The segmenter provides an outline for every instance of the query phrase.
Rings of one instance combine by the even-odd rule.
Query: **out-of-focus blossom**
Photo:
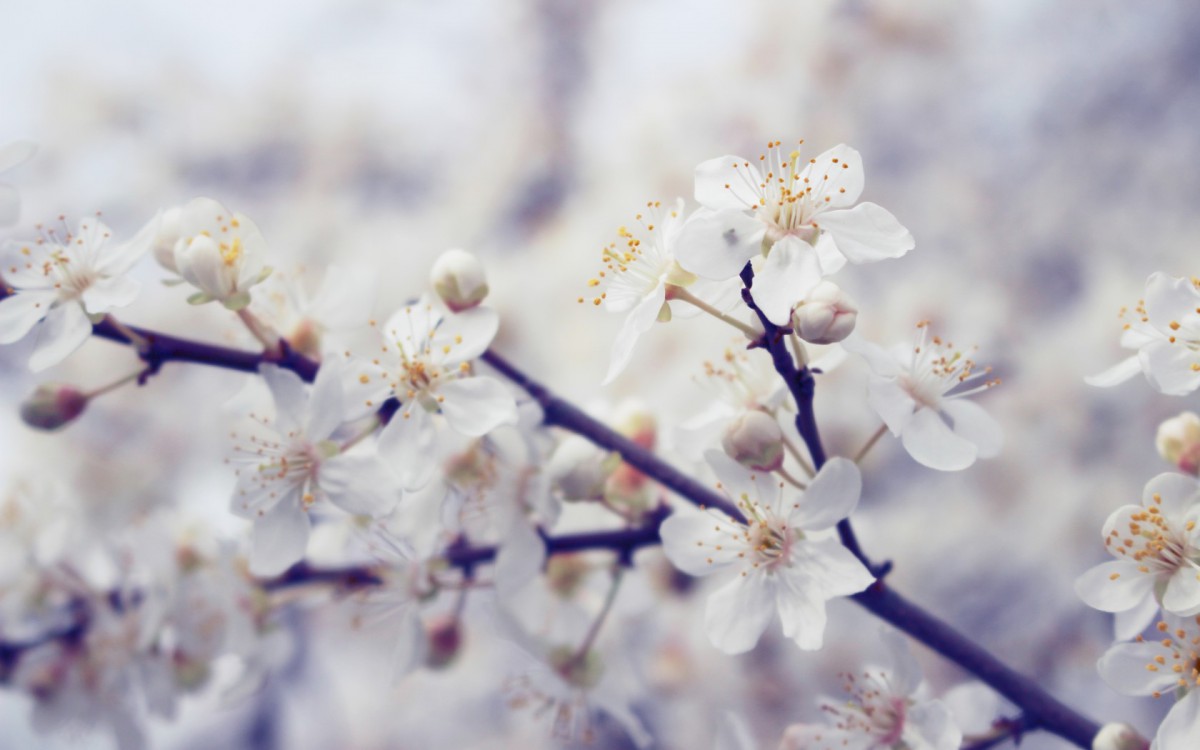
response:
[[[867,669],[860,675],[847,674],[845,688],[850,695],[850,700],[824,699],[820,705],[830,725],[797,724],[787,728],[780,750],[894,750],[900,747],[927,750],[958,750],[963,735],[955,724],[948,708],[939,701],[921,697],[922,674],[903,637],[894,631],[885,630],[882,637],[890,650],[891,669]]]
[[[1157,627],[1160,636],[1150,639],[1139,638],[1134,642],[1116,644],[1099,659],[1098,667],[1101,677],[1114,689],[1123,694],[1136,696],[1151,695],[1156,698],[1166,695],[1175,697],[1175,702],[1156,732],[1152,749],[1157,750],[1190,750],[1196,746],[1196,738],[1200,736],[1200,622],[1198,617],[1182,617],[1166,614]]]
[[[547,469],[553,486],[561,495],[564,500],[573,501],[599,500],[603,498],[607,480],[621,463],[619,454],[603,450],[585,439],[577,436],[569,436],[561,442],[551,458]]]
[[[493,309],[480,307],[449,315],[425,297],[397,311],[384,326],[382,347],[357,379],[366,391],[365,406],[375,409],[392,395],[402,403],[378,438],[380,454],[397,474],[406,490],[418,489],[428,483],[437,464],[429,454],[435,432],[434,415],[439,415],[459,434],[471,437],[482,436],[499,426],[517,422],[515,399],[502,383],[493,377],[474,375],[470,363],[487,349],[498,329],[498,316]]]
[[[308,295],[299,272],[291,274],[275,271],[262,283],[255,286],[252,292],[251,311],[274,330],[279,331],[291,349],[318,360],[329,351],[345,349],[341,337],[368,325],[375,299],[375,276],[371,270],[362,266],[331,265],[327,269],[315,295]]]
[[[978,458],[989,458],[998,454],[1003,442],[1003,435],[997,422],[979,406],[965,398],[996,385],[999,381],[986,378],[991,368],[978,371],[973,360],[936,336],[928,337],[928,323],[920,323],[916,345],[898,345],[889,350],[868,342],[853,339],[844,343],[846,349],[863,357],[873,371],[868,384],[868,403],[917,462],[934,469],[952,471],[968,468]]]
[[[1116,560],[1095,566],[1076,581],[1076,592],[1090,607],[1109,612],[1136,611],[1139,615],[1117,634],[1125,639],[1141,631],[1152,617],[1152,604],[1157,601],[1167,612],[1183,616],[1200,614],[1200,514],[1200,487],[1195,478],[1166,472],[1149,481],[1144,488],[1141,505],[1125,505],[1112,513],[1103,527],[1104,546]]]
[[[172,255],[156,254],[160,261],[199,291],[189,297],[189,302],[197,305],[217,300],[229,310],[239,310],[251,303],[250,289],[268,276],[272,269],[266,265],[267,244],[257,226],[245,215],[231,211],[217,201],[207,198],[196,198],[184,206],[178,217],[178,238],[174,241]],[[171,231],[159,228],[155,230],[156,245],[161,245],[170,240]],[[175,220],[169,212],[163,218]]]
[[[1146,282],[1145,295],[1134,310],[1135,320],[1126,323],[1121,338],[1121,347],[1138,350],[1135,354],[1100,374],[1084,378],[1088,384],[1101,387],[1110,387],[1126,381],[1141,371],[1154,388],[1167,395],[1183,395],[1194,391],[1200,384],[1200,290],[1195,279],[1173,278],[1163,273],[1154,273]]]
[[[1121,723],[1109,723],[1104,725],[1093,740],[1092,750],[1149,750],[1151,742],[1140,735],[1129,725]]]
[[[489,291],[485,273],[482,264],[475,255],[460,249],[451,249],[441,254],[435,262],[431,270],[430,281],[431,285],[447,308],[456,313],[476,307],[483,302]]]
[[[861,156],[843,143],[804,163],[797,149],[784,155],[781,142],[774,141],[755,163],[737,156],[724,156],[704,162],[696,169],[695,198],[702,206],[681,230],[679,264],[701,277],[722,280],[737,275],[746,262],[765,250],[766,258],[756,272],[752,296],[762,312],[776,325],[786,325],[792,308],[824,278],[838,270],[848,261],[858,264],[902,256],[915,245],[912,236],[891,213],[871,202],[857,203],[865,182]]]
[[[1160,455],[1167,461],[1182,471],[1194,475],[1200,472],[1200,417],[1192,412],[1183,412],[1177,416],[1162,422],[1157,430],[1156,446]]]
[[[29,366],[34,371],[43,370],[61,361],[78,348],[92,333],[92,325],[112,310],[130,304],[137,296],[141,285],[126,276],[131,267],[149,250],[152,234],[145,229],[127,243],[114,242],[109,228],[95,218],[80,221],[76,233],[64,228],[63,232],[49,231],[41,239],[31,242],[8,242],[4,248],[3,281],[13,292],[0,301],[0,344],[12,343],[35,331],[36,342]]]
[[[711,643],[728,654],[751,650],[777,611],[782,621],[784,634],[806,651],[821,648],[826,620],[825,601],[860,592],[875,580],[867,568],[834,537],[833,527],[855,509],[862,488],[858,468],[848,460],[835,458],[826,463],[802,495],[784,494],[780,482],[769,473],[752,473],[721,452],[711,451],[705,456],[719,478],[721,491],[735,503],[747,520],[739,522],[716,510],[680,510],[664,521],[661,532],[666,556],[681,570],[696,577],[725,572],[728,580],[709,596],[705,612],[705,627]]]
[[[0,149],[0,175],[19,166],[31,158],[36,153],[37,145],[28,141],[18,141],[7,144]],[[0,226],[8,226],[14,224],[20,216],[20,194],[16,187],[6,183],[0,183]]]
[[[60,429],[73,421],[83,413],[89,401],[89,396],[72,385],[61,383],[41,383],[35,390],[20,406],[20,416],[27,425],[38,429],[50,431]]]
[[[431,575],[431,567],[428,560],[422,559],[410,543],[381,526],[374,526],[369,546],[372,553],[382,565],[383,585],[365,590],[359,597],[369,624],[385,625],[395,636],[396,640],[392,656],[392,681],[398,681],[422,665],[430,654],[421,612],[422,604],[437,594],[437,590]]]
[[[399,497],[390,476],[374,455],[343,453],[343,446],[330,438],[346,417],[340,364],[332,360],[320,368],[311,396],[297,374],[273,365],[264,365],[259,369],[271,391],[276,413],[274,421],[258,417],[246,435],[235,436],[238,441],[233,461],[239,464],[237,484],[231,505],[236,514],[255,520],[250,569],[258,575],[275,575],[304,557],[310,530],[309,509],[325,500],[352,514],[376,516],[390,511]]]

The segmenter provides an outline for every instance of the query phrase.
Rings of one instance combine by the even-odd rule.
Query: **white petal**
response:
[[[1118,560],[1102,563],[1092,568],[1080,576],[1075,583],[1075,591],[1082,601],[1089,606],[1102,611],[1111,612],[1118,612],[1134,608],[1147,597],[1151,597],[1154,584],[1154,577],[1140,573],[1136,563],[1126,560]]]
[[[308,315],[332,329],[346,329],[366,324],[371,315],[376,295],[376,277],[374,271],[365,266],[343,266],[335,264],[328,267],[319,290],[307,307]]]
[[[916,245],[913,237],[890,212],[875,204],[867,202],[859,204],[851,209],[839,210],[821,214],[818,223],[833,239],[838,249],[851,263],[860,264],[901,257]]]
[[[37,328],[35,334],[37,342],[29,364],[30,370],[38,372],[60,362],[73,352],[89,338],[93,330],[92,323],[79,305],[75,303],[65,303],[54,308]]]
[[[402,607],[398,614],[399,622],[395,626],[398,635],[393,654],[393,681],[397,682],[420,666],[423,662],[426,646],[426,636],[418,607],[414,605]]]
[[[456,314],[450,314],[442,318],[430,343],[435,360],[447,366],[452,366],[462,362],[476,359],[488,348],[497,332],[499,323],[498,315],[494,309],[486,307],[476,307]]]
[[[1169,579],[1162,600],[1162,608],[1168,612],[1183,615],[1189,615],[1195,613],[1200,607],[1200,570],[1191,562],[1182,565]]]
[[[763,180],[756,166],[737,156],[727,155],[703,162],[695,169],[695,200],[707,209],[744,211],[753,210],[758,206],[762,191],[761,184]]]
[[[300,506],[295,496],[282,499],[269,513],[255,520],[253,529],[252,550],[250,558],[250,570],[254,575],[265,576],[278,575],[304,557],[310,530],[310,521],[308,515]]]
[[[719,724],[713,750],[755,750],[754,741],[747,725],[737,715],[727,711],[724,718]]]
[[[103,256],[96,262],[96,270],[104,275],[113,276],[125,273],[139,260],[153,249],[161,229],[162,212],[142,227],[136,235],[127,242],[106,244]]]
[[[829,528],[848,517],[856,507],[861,495],[862,483],[860,470],[852,461],[838,456],[829,460],[818,472],[798,502],[799,507],[793,509],[789,517],[789,525],[807,531],[817,531]]]
[[[1113,622],[1114,626],[1114,640],[1131,640],[1144,631],[1156,618],[1159,613],[1159,603],[1153,596],[1146,596],[1133,608],[1114,614]]]
[[[1115,365],[1095,375],[1085,377],[1084,382],[1089,385],[1097,387],[1111,387],[1123,383],[1138,374],[1142,368],[1139,357],[1135,354],[1121,361]]]
[[[892,667],[889,682],[896,696],[905,696],[912,695],[920,684],[923,678],[922,672],[910,648],[906,637],[898,631],[891,628],[883,628],[881,634],[881,638],[887,648]]]
[[[722,451],[710,450],[704,454],[706,460],[716,475],[721,485],[720,490],[738,506],[748,502],[759,504],[758,489],[750,471]]]
[[[1003,432],[998,422],[979,405],[965,399],[948,399],[942,402],[942,409],[952,420],[954,433],[974,444],[979,458],[991,458],[998,454],[1003,444]]]
[[[368,455],[339,455],[325,460],[321,465],[318,483],[331,502],[351,514],[378,517],[390,513],[399,501],[400,491],[393,478],[376,456]]]
[[[19,290],[15,293],[0,300],[0,344],[8,344],[22,339],[49,311],[57,296],[55,291],[31,290],[25,291]]]
[[[667,557],[676,568],[692,576],[704,576],[725,569],[727,565],[737,559],[737,550],[728,537],[728,532],[740,527],[709,512],[683,510],[670,515],[660,527],[660,537],[663,543],[663,550]],[[715,549],[720,544],[721,550]],[[721,528],[728,529],[722,533]]]
[[[711,643],[726,654],[743,653],[752,649],[771,620],[775,611],[773,582],[760,572],[756,571],[744,576],[737,576],[709,596],[705,607],[705,629]]]
[[[307,406],[304,426],[305,434],[313,441],[320,441],[327,438],[345,421],[347,414],[344,383],[346,375],[343,363],[336,357],[330,356],[323,361],[317,374]]]
[[[677,242],[676,261],[686,270],[705,278],[720,281],[736,276],[750,259],[760,252],[767,225],[742,211],[728,210],[715,211],[700,209],[695,212],[681,228]]]
[[[444,399],[440,404],[442,412],[450,426],[461,434],[474,437],[483,435],[503,424],[515,424],[517,420],[516,404],[511,392],[498,380],[483,375],[450,381],[439,387],[438,394]]]
[[[876,344],[860,338],[856,335],[853,335],[842,342],[842,346],[846,351],[864,358],[874,374],[883,378],[891,379],[899,376],[904,371],[898,360],[886,349]]]
[[[1194,477],[1172,472],[1165,472],[1154,477],[1145,485],[1142,496],[1142,504],[1144,508],[1156,507],[1166,520],[1174,524],[1184,525],[1186,514],[1200,502],[1200,482]]]
[[[1170,692],[1174,687],[1178,678],[1168,667],[1151,671],[1148,667],[1159,654],[1170,659],[1171,652],[1156,641],[1118,644],[1110,648],[1099,660],[1097,667],[1102,679],[1111,687],[1122,694],[1134,696],[1147,695],[1156,692]]]
[[[38,147],[34,142],[22,140],[10,143],[0,148],[0,172],[4,172],[14,168],[31,158],[36,152]]]
[[[427,484],[432,477],[437,464],[431,454],[434,436],[434,430],[428,413],[418,404],[409,403],[398,410],[380,433],[377,442],[377,450],[385,465],[400,480],[402,488],[409,491],[418,490]]]
[[[624,370],[631,358],[634,347],[639,337],[655,323],[665,298],[665,288],[661,282],[654,290],[640,301],[629,312],[613,344],[610,359],[610,365],[603,384],[608,385]]]
[[[811,651],[821,649],[823,642],[823,635],[827,621],[824,596],[811,580],[801,576],[783,576],[776,590],[776,606],[780,614],[784,635],[795,642],[802,650]]]
[[[948,708],[941,701],[929,701],[913,705],[907,714],[903,739],[915,750],[958,750],[961,744],[963,735],[956,725]]]
[[[818,202],[818,206],[839,209],[855,205],[864,187],[865,180],[861,156],[857,150],[845,144],[840,144],[823,153],[811,161],[800,174],[801,184],[812,184],[817,186],[812,199]],[[828,202],[824,201],[825,197],[831,198]]]
[[[1185,318],[1195,315],[1195,310],[1200,304],[1200,294],[1190,278],[1173,277],[1160,272],[1153,274],[1148,278],[1145,289],[1145,307],[1147,316],[1152,324],[1161,328],[1165,326],[1171,321],[1181,321]]]
[[[835,538],[822,539],[811,539],[796,543],[793,550],[794,561],[789,570],[814,581],[820,588],[827,598],[852,595],[861,592],[874,583],[875,579],[861,561]]]
[[[1172,707],[1160,725],[1155,736],[1155,750],[1191,750],[1196,746],[1197,738],[1200,738],[1200,690],[1194,687]]]
[[[810,244],[792,235],[775,242],[755,277],[752,292],[754,301],[771,322],[780,326],[786,326],[789,322],[792,309],[812,291],[821,281],[821,269],[816,252]]]
[[[285,435],[301,428],[304,423],[308,408],[309,397],[304,382],[295,372],[269,363],[265,363],[259,366],[260,373],[271,392],[276,411],[276,431]]]
[[[902,443],[913,459],[927,467],[943,471],[954,471],[967,468],[974,462],[977,454],[974,444],[955,434],[936,412],[928,408],[919,408],[905,426],[901,436]]]
[[[908,392],[900,384],[897,379],[872,375],[868,380],[868,404],[879,416],[894,435],[902,435],[917,409],[917,403]]]
[[[541,571],[546,559],[546,551],[544,542],[529,524],[524,522],[513,523],[509,535],[502,541],[497,554],[494,567],[494,580],[498,599],[502,602],[510,601],[523,587],[536,578]]]
[[[111,310],[129,305],[135,300],[141,288],[139,282],[124,276],[114,276],[98,279],[88,286],[81,296],[81,300],[89,313],[94,314],[106,313]]]
[[[1142,348],[1138,354],[1141,366],[1151,386],[1166,395],[1185,395],[1195,390],[1200,384],[1200,369],[1193,369],[1193,364],[1200,362],[1200,358],[1187,347],[1175,344],[1163,340],[1154,342]]]
[[[787,727],[778,750],[876,750],[876,738],[871,734],[858,731],[848,731],[824,725],[810,724],[798,724]]]
[[[819,263],[822,277],[827,277],[835,273],[845,265],[847,259],[839,250],[832,236],[827,232],[820,233],[814,246]]]

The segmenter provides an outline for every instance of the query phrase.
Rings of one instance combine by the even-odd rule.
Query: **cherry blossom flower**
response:
[[[737,521],[714,509],[703,511],[680,510],[664,521],[661,532],[665,553],[677,568],[696,577],[724,572],[725,582],[706,600],[705,627],[711,643],[728,654],[751,650],[777,611],[782,621],[784,634],[806,651],[821,648],[826,619],[825,601],[860,592],[875,581],[869,571],[834,535],[834,526],[852,512],[860,498],[861,480],[857,467],[847,459],[833,458],[822,467],[805,492],[795,497],[785,497],[781,484],[771,474],[750,472],[720,451],[711,451],[705,455],[720,481],[719,489],[735,502],[747,521]]]
[[[669,321],[674,315],[691,313],[687,306],[671,305],[672,295],[681,289],[690,288],[701,298],[714,302],[716,308],[727,307],[737,299],[722,292],[721,287],[701,280],[683,269],[676,260],[679,237],[685,220],[682,199],[677,199],[673,205],[665,209],[659,202],[649,202],[645,214],[638,214],[636,218],[640,226],[632,230],[622,226],[618,231],[619,241],[604,248],[602,255],[603,269],[587,283],[593,290],[591,302],[611,312],[626,314],[625,321],[613,345],[609,368],[603,384],[611,383],[627,366],[638,338],[657,321]]]
[[[1183,616],[1200,614],[1200,504],[1200,486],[1194,478],[1178,474],[1164,473],[1149,481],[1144,488],[1141,505],[1127,505],[1117,509],[1108,519],[1103,528],[1105,547],[1115,560],[1095,566],[1076,581],[1076,592],[1090,607],[1109,612],[1133,612],[1136,616],[1121,628],[1118,637],[1130,638],[1149,624],[1156,602],[1168,612]]]
[[[1088,384],[1100,387],[1110,387],[1126,381],[1141,371],[1154,388],[1167,395],[1183,395],[1194,391],[1200,383],[1200,280],[1171,277],[1162,273],[1154,273],[1146,281],[1145,296],[1134,309],[1136,320],[1125,323],[1121,341],[1121,346],[1138,352],[1103,372],[1084,379]],[[1122,316],[1128,315],[1128,310],[1122,310]]]
[[[804,163],[798,150],[784,155],[781,142],[774,141],[755,163],[738,156],[724,156],[701,163],[696,169],[695,198],[702,206],[679,232],[679,264],[703,278],[722,280],[737,275],[744,265],[762,251],[767,255],[756,275],[753,293],[756,304],[773,323],[786,326],[791,309],[824,277],[834,273],[848,261],[856,264],[901,257],[915,245],[912,236],[891,213],[871,202],[857,203],[865,181],[859,152],[843,143]]]
[[[265,264],[266,242],[257,226],[243,214],[232,212],[217,201],[207,198],[196,198],[184,206],[178,215],[167,213],[159,217],[172,222],[171,231],[160,238],[161,230],[155,228],[155,242],[160,245],[169,242],[175,231],[179,231],[171,254],[155,253],[161,263],[199,290],[187,300],[194,305],[217,301],[230,310],[240,310],[251,302],[249,290],[268,276],[272,269]],[[177,218],[178,228],[173,226]]]
[[[919,335],[915,346],[899,345],[888,350],[868,342],[853,339],[843,343],[846,349],[863,357],[873,371],[868,384],[868,402],[916,462],[934,469],[952,471],[968,468],[978,458],[989,458],[998,454],[1004,440],[1000,427],[981,407],[965,398],[998,384],[994,378],[980,382],[990,371],[990,367],[977,372],[975,362],[952,345],[936,336],[928,338],[928,322],[918,323]]]
[[[1200,474],[1200,416],[1191,411],[1185,411],[1174,417],[1163,421],[1157,430],[1155,443],[1160,456],[1181,471],[1194,475]]]
[[[259,575],[276,575],[304,556],[310,531],[309,511],[314,505],[327,501],[352,514],[374,516],[389,512],[398,498],[388,473],[374,455],[345,453],[342,445],[330,438],[342,423],[345,415],[340,367],[333,361],[322,365],[310,396],[297,374],[270,364],[259,368],[275,403],[276,419],[255,418],[247,435],[237,435],[233,462],[239,465],[232,507],[234,513],[254,520],[251,570]]]
[[[38,147],[33,143],[26,141],[16,141],[0,147],[0,175],[21,165],[33,156]],[[17,221],[20,211],[20,195],[16,187],[5,183],[0,183],[0,226],[9,226]]]
[[[61,361],[78,348],[92,334],[92,326],[112,310],[130,304],[138,294],[141,285],[126,276],[127,271],[150,249],[152,234],[145,229],[127,243],[114,242],[109,228],[94,218],[80,221],[77,232],[49,230],[35,242],[10,242],[4,247],[3,280],[13,291],[0,301],[0,344],[13,343],[35,330],[36,344],[29,363],[32,370],[41,371]]]
[[[788,727],[780,746],[781,750],[958,750],[963,735],[954,722],[950,711],[942,702],[921,697],[922,674],[902,635],[886,629],[882,636],[890,651],[891,669],[867,669],[860,675],[847,674],[845,688],[850,700],[825,699],[820,706],[832,726],[799,724]]]
[[[436,585],[431,576],[432,569],[428,560],[423,559],[408,541],[390,531],[383,524],[372,525],[368,547],[377,560],[383,564],[380,574],[384,580],[382,585],[368,589],[359,595],[366,620],[371,625],[386,624],[390,632],[395,633],[396,640],[392,655],[392,680],[397,682],[422,665],[427,655],[426,631],[421,616],[422,604],[437,595]]]
[[[1200,663],[1200,618],[1166,614],[1156,627],[1160,635],[1152,639],[1137,638],[1134,642],[1116,644],[1099,659],[1098,669],[1101,676],[1114,690],[1127,695],[1151,695],[1156,698],[1172,694],[1176,701],[1160,725],[1151,746],[1152,750],[1193,750],[1200,733]]]
[[[292,273],[273,272],[263,283],[254,286],[250,310],[274,330],[279,331],[292,349],[313,358],[321,358],[321,354],[343,348],[341,339],[356,329],[364,329],[368,324],[375,299],[375,277],[370,269],[360,266],[330,265],[314,295],[307,292],[299,271]]]
[[[437,462],[430,460],[429,451],[435,435],[434,415],[440,415],[457,434],[478,438],[501,425],[517,422],[515,399],[502,383],[494,378],[474,375],[470,362],[486,350],[498,328],[498,316],[491,308],[477,307],[453,315],[446,312],[426,297],[399,310],[386,323],[382,348],[357,379],[367,392],[363,405],[376,409],[386,398],[394,396],[403,404],[381,432],[378,442],[379,452],[397,474],[406,490],[419,489],[430,481]]]

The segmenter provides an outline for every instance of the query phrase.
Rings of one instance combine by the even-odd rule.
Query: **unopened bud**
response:
[[[435,262],[431,271],[431,283],[438,295],[451,311],[460,312],[478,306],[485,298],[489,291],[483,266],[477,258],[472,254],[460,249],[451,249],[441,254]]]
[[[816,344],[828,344],[842,341],[854,330],[858,309],[851,299],[839,288],[830,281],[822,281],[809,293],[801,304],[794,309],[792,316],[793,329],[801,339]]]
[[[1158,429],[1156,439],[1156,446],[1161,456],[1167,461],[1183,471],[1194,475],[1200,473],[1200,416],[1192,412],[1185,412],[1163,422]]]
[[[460,620],[456,617],[446,615],[433,620],[426,625],[426,635],[427,647],[425,657],[427,667],[434,669],[443,668],[451,664],[457,657],[461,650],[463,643],[463,635]]]
[[[782,431],[774,418],[764,412],[757,410],[748,410],[728,426],[723,436],[722,445],[727,454],[745,467],[758,471],[774,471],[782,466],[784,455]]]
[[[592,565],[580,554],[559,554],[550,557],[546,564],[546,581],[551,591],[563,599],[570,599],[578,592],[585,578],[592,571]]]
[[[60,429],[80,416],[86,408],[89,399],[87,395],[73,386],[60,383],[43,383],[20,405],[20,415],[23,421],[31,427],[48,431]]]
[[[1130,725],[1119,723],[1111,723],[1103,726],[1093,740],[1092,750],[1148,750],[1151,742],[1140,736]]]
[[[621,462],[618,454],[604,451],[583,438],[572,436],[565,439],[558,447],[548,465],[548,472],[554,487],[569,501],[582,501],[597,500],[603,497],[606,481]]]
[[[152,221],[156,223],[152,247],[155,258],[162,266],[173,272],[178,273],[174,250],[177,242],[182,234],[182,224],[183,206],[175,206],[161,211]]]

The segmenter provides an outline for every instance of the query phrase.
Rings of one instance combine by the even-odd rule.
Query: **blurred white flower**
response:
[[[1141,506],[1127,504],[1111,514],[1103,528],[1104,546],[1116,560],[1096,565],[1076,581],[1076,592],[1087,605],[1103,611],[1118,612],[1137,610],[1140,614],[1117,634],[1121,638],[1132,637],[1146,626],[1152,616],[1151,604],[1157,601],[1168,612],[1183,616],[1200,614],[1200,493],[1200,486],[1194,478],[1165,472],[1151,480],[1144,487]]]
[[[967,468],[978,458],[989,458],[998,454],[1003,442],[1003,435],[997,422],[979,406],[965,398],[998,384],[997,379],[978,381],[986,377],[991,368],[976,371],[975,362],[936,336],[929,338],[927,322],[918,323],[920,333],[915,345],[898,345],[888,350],[868,342],[853,339],[843,343],[846,349],[863,357],[873,371],[868,383],[868,403],[916,461],[933,469],[953,471]]]
[[[1156,432],[1156,447],[1161,457],[1182,471],[1194,475],[1200,473],[1200,417],[1193,412],[1187,411],[1162,422]]]
[[[804,493],[785,498],[780,481],[768,473],[752,473],[718,450],[705,455],[720,481],[719,487],[746,517],[746,522],[735,521],[717,510],[678,510],[663,523],[661,534],[666,555],[676,567],[693,576],[725,573],[729,579],[707,598],[705,627],[711,643],[728,654],[750,651],[778,610],[785,634],[806,651],[821,648],[826,620],[825,601],[861,592],[875,580],[866,567],[835,538],[833,527],[853,511],[861,493],[861,478],[857,467],[847,459],[833,458],[823,466]]]
[[[1126,695],[1151,695],[1156,698],[1170,694],[1176,701],[1158,728],[1152,747],[1156,750],[1191,750],[1196,747],[1196,738],[1200,736],[1200,647],[1200,618],[1182,617],[1166,614],[1157,627],[1161,637],[1114,645],[1099,660],[1098,669],[1101,676],[1114,690]]]
[[[455,432],[476,438],[503,424],[517,422],[516,401],[503,384],[494,378],[474,375],[470,363],[486,350],[498,329],[498,315],[490,308],[478,307],[456,314],[447,314],[426,297],[397,311],[386,324],[381,349],[357,380],[368,392],[363,404],[376,409],[387,397],[395,396],[402,404],[381,432],[378,443],[380,454],[397,474],[406,490],[418,489],[428,483],[438,465],[429,454],[436,428],[432,415],[440,414]]]
[[[820,706],[832,726],[799,724],[788,727],[779,750],[893,750],[900,748],[927,750],[958,750],[963,735],[954,722],[951,713],[942,702],[923,698],[919,690],[923,676],[902,635],[892,630],[884,630],[882,636],[890,651],[891,669],[868,669],[859,676],[847,673],[845,689],[852,697],[841,701],[825,699]]]
[[[21,165],[33,156],[37,149],[36,144],[28,141],[17,141],[6,145],[0,148],[0,175]],[[20,216],[20,194],[16,187],[5,183],[0,183],[0,226],[8,226],[14,224]]]
[[[37,340],[30,364],[31,370],[40,371],[60,362],[79,347],[92,334],[92,325],[113,309],[129,305],[139,293],[140,285],[125,274],[149,250],[153,235],[146,228],[126,244],[113,242],[109,228],[94,218],[80,221],[77,232],[49,230],[43,238],[33,242],[8,242],[4,249],[3,280],[13,292],[0,300],[0,344],[13,343],[35,329]]]
[[[368,548],[381,564],[380,573],[384,580],[382,585],[368,588],[358,595],[369,625],[386,625],[396,638],[392,656],[392,678],[395,683],[422,665],[428,653],[425,628],[421,616],[421,604],[437,594],[428,561],[421,558],[409,542],[380,525],[372,525]]]
[[[178,233],[167,267],[199,290],[188,299],[193,304],[201,304],[216,300],[230,310],[240,310],[250,303],[250,289],[268,276],[272,270],[266,264],[267,244],[257,226],[243,214],[232,212],[216,201],[208,198],[196,198],[184,206],[178,217]],[[160,243],[169,238],[170,232],[159,238],[160,229],[155,229],[156,242]],[[173,218],[168,211],[161,219]]]
[[[764,250],[767,257],[756,273],[752,294],[757,305],[774,324],[786,325],[792,307],[824,277],[837,271],[847,260],[856,264],[901,257],[915,245],[912,236],[889,212],[873,203],[857,203],[865,182],[859,152],[843,143],[802,164],[798,150],[784,155],[779,141],[774,141],[755,164],[738,156],[724,156],[701,163],[695,171],[695,198],[702,206],[681,230],[679,264],[701,277],[720,280],[736,276],[747,262]]]
[[[1200,290],[1195,279],[1173,278],[1163,273],[1154,273],[1147,279],[1144,298],[1135,309],[1136,320],[1126,323],[1121,339],[1121,347],[1138,350],[1135,354],[1100,374],[1084,378],[1088,384],[1101,387],[1110,387],[1128,380],[1141,371],[1154,388],[1167,395],[1183,395],[1194,391],[1200,384]]]
[[[276,575],[304,557],[310,530],[309,508],[326,500],[352,514],[376,516],[389,512],[399,496],[388,472],[374,455],[343,453],[343,446],[330,438],[346,417],[340,367],[332,360],[321,367],[310,396],[303,381],[293,372],[268,364],[259,368],[271,392],[276,412],[274,421],[256,417],[248,434],[234,436],[238,441],[232,461],[240,465],[232,505],[233,513],[255,520],[250,568],[257,575]]]
[[[265,281],[253,287],[251,310],[272,329],[279,331],[292,349],[312,358],[319,359],[325,354],[345,347],[339,337],[368,325],[375,300],[376,273],[364,266],[345,266],[334,264],[327,268],[315,295],[308,294],[299,271],[292,273],[273,272]]]

